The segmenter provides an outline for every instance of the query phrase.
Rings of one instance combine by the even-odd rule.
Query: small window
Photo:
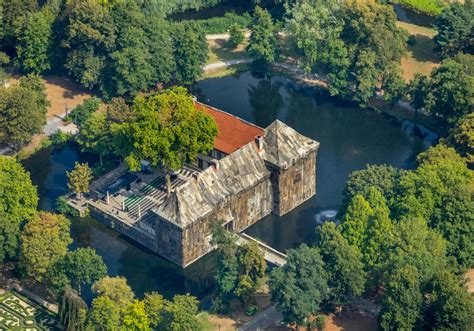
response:
[[[293,180],[294,184],[299,183],[301,181],[302,177],[301,173],[299,173],[301,172],[297,173]]]

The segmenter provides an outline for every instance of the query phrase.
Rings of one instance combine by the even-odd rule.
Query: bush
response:
[[[66,120],[69,120],[73,122],[78,125],[80,125],[84,122],[90,117],[92,113],[96,112],[100,106],[100,100],[96,97],[92,97],[87,99],[81,104],[77,106],[66,116]]]
[[[233,25],[237,25],[243,28],[247,28],[249,26],[251,19],[250,13],[246,13],[239,15],[233,12],[228,12],[222,17],[214,17],[209,19],[197,20],[196,21],[204,31],[207,34],[211,34],[224,33],[230,30]]]
[[[79,217],[79,213],[74,209],[69,206],[68,206],[66,198],[63,196],[59,196],[61,197],[58,197],[55,204],[55,211],[63,215],[68,215],[72,217]]]
[[[71,139],[71,135],[64,132],[58,129],[57,131],[53,133],[50,137],[51,142],[53,145],[57,145],[62,144],[67,142]]]

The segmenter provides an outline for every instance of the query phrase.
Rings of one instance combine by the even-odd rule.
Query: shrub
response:
[[[80,125],[88,119],[91,115],[93,113],[99,109],[100,105],[100,100],[96,97],[92,97],[87,99],[81,104],[77,106],[66,116],[66,120],[69,120],[73,122],[78,125]]]
[[[79,213],[74,209],[68,206],[66,198],[63,196],[59,196],[61,197],[58,197],[55,204],[55,211],[63,215],[68,215],[72,217],[78,217],[79,215]]]
[[[243,33],[241,28],[238,24],[234,23],[230,28],[230,36],[229,41],[232,46],[235,47],[242,43],[244,40],[244,33]]]
[[[53,145],[57,145],[62,144],[67,142],[71,139],[71,135],[64,132],[58,129],[57,131],[53,133],[50,137],[51,142]]]
[[[206,34],[212,34],[223,33],[229,31],[234,23],[242,28],[246,28],[250,25],[251,18],[248,12],[241,15],[239,15],[233,12],[228,12],[222,17],[214,17],[209,19],[197,20],[195,21],[199,24]]]

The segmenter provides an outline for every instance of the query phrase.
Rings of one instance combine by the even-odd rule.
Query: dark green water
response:
[[[322,211],[337,209],[341,201],[341,193],[349,173],[370,164],[388,163],[398,167],[411,168],[416,155],[431,145],[437,138],[428,132],[421,133],[409,122],[402,123],[371,111],[358,108],[329,97],[323,92],[302,87],[285,78],[259,79],[246,72],[240,76],[205,80],[195,85],[194,92],[200,100],[264,127],[277,118],[285,122],[297,130],[321,143],[317,165],[317,195],[284,217],[269,216],[248,230],[249,234],[260,238],[278,249],[283,250],[314,239],[314,229],[317,225],[316,220]],[[176,293],[191,293],[203,298],[212,285],[213,255],[206,257],[184,270],[149,252],[91,219],[73,221],[72,231],[76,246],[91,246],[104,258],[111,275],[124,275],[138,296],[147,291],[158,291],[169,297]],[[57,197],[67,191],[65,172],[72,169],[76,160],[83,162],[97,162],[92,156],[79,153],[75,145],[65,145],[61,147],[42,150],[24,162],[25,167],[29,170],[41,196],[40,208],[51,209]]]

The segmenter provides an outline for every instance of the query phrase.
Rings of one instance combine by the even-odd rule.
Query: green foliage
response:
[[[149,320],[146,311],[144,302],[135,299],[133,302],[129,303],[124,312],[121,321],[121,327],[123,330],[138,331],[151,331],[149,324]]]
[[[4,85],[8,80],[8,76],[5,72],[3,68],[3,66],[8,64],[10,62],[10,58],[9,57],[6,53],[2,52],[0,52],[0,86],[4,86]],[[1,13],[1,9],[0,7],[0,11]]]
[[[202,67],[206,61],[208,56],[208,48],[205,34],[198,24],[191,22],[186,22],[184,23],[176,23],[174,26],[173,36],[174,46],[174,58],[176,62],[176,69],[175,80],[180,84],[189,86],[196,82],[198,77],[202,71]]]
[[[277,58],[278,42],[277,30],[269,12],[266,10],[256,6],[253,14],[251,26],[251,33],[247,49],[253,58],[259,63],[266,65],[275,62]]]
[[[103,261],[101,256],[97,255],[94,249],[90,248],[78,248],[78,249],[68,252],[62,261],[59,262],[56,270],[65,274],[69,280],[73,288],[81,293],[82,285],[91,285],[96,281],[106,276],[107,274],[107,268]]]
[[[72,241],[70,234],[70,221],[61,215],[57,215],[46,212],[38,212],[25,226],[21,235],[20,263],[28,275],[40,283],[43,279],[44,274],[66,255],[68,246]]]
[[[0,156],[0,262],[3,262],[5,258],[15,258],[18,251],[20,230],[23,225],[32,218],[35,214],[38,203],[38,196],[36,187],[32,185],[29,174],[24,169],[15,159],[4,156]]]
[[[398,75],[392,74],[398,71],[399,63],[406,50],[407,33],[396,26],[396,18],[392,8],[374,1],[349,1],[345,2],[327,1],[319,3],[315,7],[312,0],[304,0],[297,3],[289,9],[287,20],[288,31],[294,39],[296,48],[301,55],[301,64],[307,72],[326,73],[330,83],[329,90],[332,95],[339,95],[352,98],[362,104],[367,104],[370,98],[375,95],[377,85],[391,71],[390,81],[384,81],[388,90],[387,95],[394,97],[399,91]]]
[[[87,313],[88,308],[86,303],[80,297],[77,292],[70,288],[66,287],[62,296],[59,306],[59,321],[66,331],[81,331],[85,330],[85,328]]]
[[[103,156],[108,155],[113,153],[113,139],[107,119],[107,115],[103,112],[99,113],[94,113],[81,125],[79,134],[76,138],[77,143],[81,146],[81,150],[93,152],[99,154],[101,166],[103,163]]]
[[[111,300],[116,305],[121,308],[125,308],[133,300],[135,295],[130,287],[127,283],[126,279],[122,277],[109,277],[107,276],[95,282],[92,287],[92,291],[102,297],[105,297]]]
[[[319,312],[321,303],[328,298],[328,276],[318,249],[309,247],[303,244],[297,249],[292,249],[287,252],[287,262],[283,267],[274,269],[271,274],[269,282],[272,297],[272,301],[276,303],[277,309],[282,313],[284,322],[300,325],[305,324],[306,318]]]
[[[120,317],[121,309],[113,300],[106,296],[100,296],[93,299],[89,316],[88,329],[100,331],[115,331],[119,330],[120,322]]]
[[[238,248],[237,253],[238,277],[238,281],[234,292],[237,297],[241,299],[243,304],[248,303],[251,297],[256,291],[260,280],[264,275],[267,267],[263,253],[259,248],[257,242],[251,242]]]
[[[236,24],[232,24],[229,31],[230,36],[229,41],[230,44],[234,47],[236,47],[244,41],[244,34],[240,25]]]
[[[47,7],[41,11],[30,13],[26,18],[24,27],[19,32],[18,37],[17,35],[18,42],[16,46],[17,57],[15,59],[16,66],[23,72],[31,72],[39,74],[51,68],[51,64],[53,47],[53,27],[54,15]]]
[[[148,318],[150,326],[154,329],[157,329],[160,324],[161,323],[165,305],[165,300],[162,295],[156,292],[152,292],[150,293],[146,293],[143,301],[144,303],[144,308]]]
[[[472,294],[468,292],[466,287],[458,277],[444,270],[440,270],[433,278],[428,286],[428,291],[430,299],[425,314],[425,323],[434,330],[472,330],[474,327],[474,299]]]
[[[235,13],[231,11],[232,12],[227,12],[222,16],[218,16],[206,19],[198,20],[193,20],[198,23],[205,34],[213,34],[224,33],[231,30],[232,26],[236,25],[241,28],[247,28],[250,24],[251,20],[251,16],[246,12],[240,15]]]
[[[16,37],[18,33],[23,27],[29,13],[35,12],[38,7],[38,0],[3,0],[0,2],[1,10],[0,16],[2,24],[0,27],[0,38],[3,47],[9,47],[13,48],[16,43]]]
[[[351,297],[360,296],[364,290],[365,278],[364,266],[361,260],[361,256],[357,249],[349,244],[336,227],[335,222],[325,222],[321,227],[317,228],[317,244],[323,261],[325,265],[325,269],[328,274],[328,285],[330,289],[328,301],[336,306],[345,305]]]
[[[395,65],[394,63],[390,63],[382,79],[382,87],[384,91],[384,100],[394,105],[406,94],[406,84],[403,78],[402,71],[399,65]]]
[[[410,99],[410,104],[416,109],[414,110],[419,110],[423,108],[427,105],[426,101],[430,92],[430,82],[428,77],[420,73],[416,73],[414,77],[410,82],[408,88],[408,95]]]
[[[434,40],[442,57],[451,57],[459,53],[474,53],[474,47],[472,43],[472,37],[474,26],[474,6],[471,1],[467,1],[463,4],[456,2],[445,8],[436,19],[434,24],[438,33],[435,37]]]
[[[192,163],[199,153],[205,153],[211,150],[214,144],[214,139],[217,134],[217,127],[213,118],[205,113],[196,109],[193,100],[184,88],[175,87],[158,94],[154,94],[146,98],[141,96],[135,100],[134,108],[135,118],[133,122],[123,124],[123,130],[128,133],[128,137],[131,141],[130,146],[126,160],[132,170],[140,170],[140,160],[145,159],[150,161],[152,166],[163,166],[165,170],[179,170],[185,162]]]
[[[196,316],[198,311],[198,305],[199,301],[195,297],[188,295],[175,295],[172,301],[165,302],[164,313],[162,325],[162,329],[168,331],[196,331],[200,329],[200,324]]]
[[[81,125],[89,119],[92,115],[94,113],[99,109],[101,101],[96,97],[92,97],[85,100],[82,104],[78,105],[67,115],[67,119],[73,121],[76,125]]]
[[[44,84],[35,76],[27,76],[19,80],[21,84],[12,86],[8,88],[0,87],[0,142],[8,144],[17,149],[30,142],[32,135],[41,133],[46,120],[46,113],[49,103],[46,98]]]
[[[63,144],[71,140],[72,136],[69,134],[62,131],[58,129],[56,132],[55,132],[49,137],[53,145],[58,145]]]
[[[460,119],[459,124],[450,130],[449,136],[447,140],[454,147],[458,153],[464,157],[466,161],[471,167],[474,166],[474,113],[471,113]]]
[[[67,216],[68,215],[74,217],[78,217],[79,213],[75,209],[68,206],[66,198],[63,196],[59,196],[61,197],[58,197],[55,203],[55,211],[59,213]]]
[[[76,162],[75,167],[71,172],[66,172],[68,179],[68,188],[72,191],[77,194],[79,198],[81,198],[81,194],[89,191],[89,185],[92,178],[92,172],[87,163],[83,163],[83,164]]]
[[[405,266],[391,271],[391,276],[385,288],[385,294],[382,299],[380,317],[380,323],[383,330],[412,330],[421,312],[423,300],[420,287],[419,274],[415,268],[411,266]]]
[[[404,6],[408,7],[418,12],[424,13],[430,15],[435,16],[441,13],[443,9],[447,6],[448,1],[442,0],[394,0],[395,3],[399,3]]]

